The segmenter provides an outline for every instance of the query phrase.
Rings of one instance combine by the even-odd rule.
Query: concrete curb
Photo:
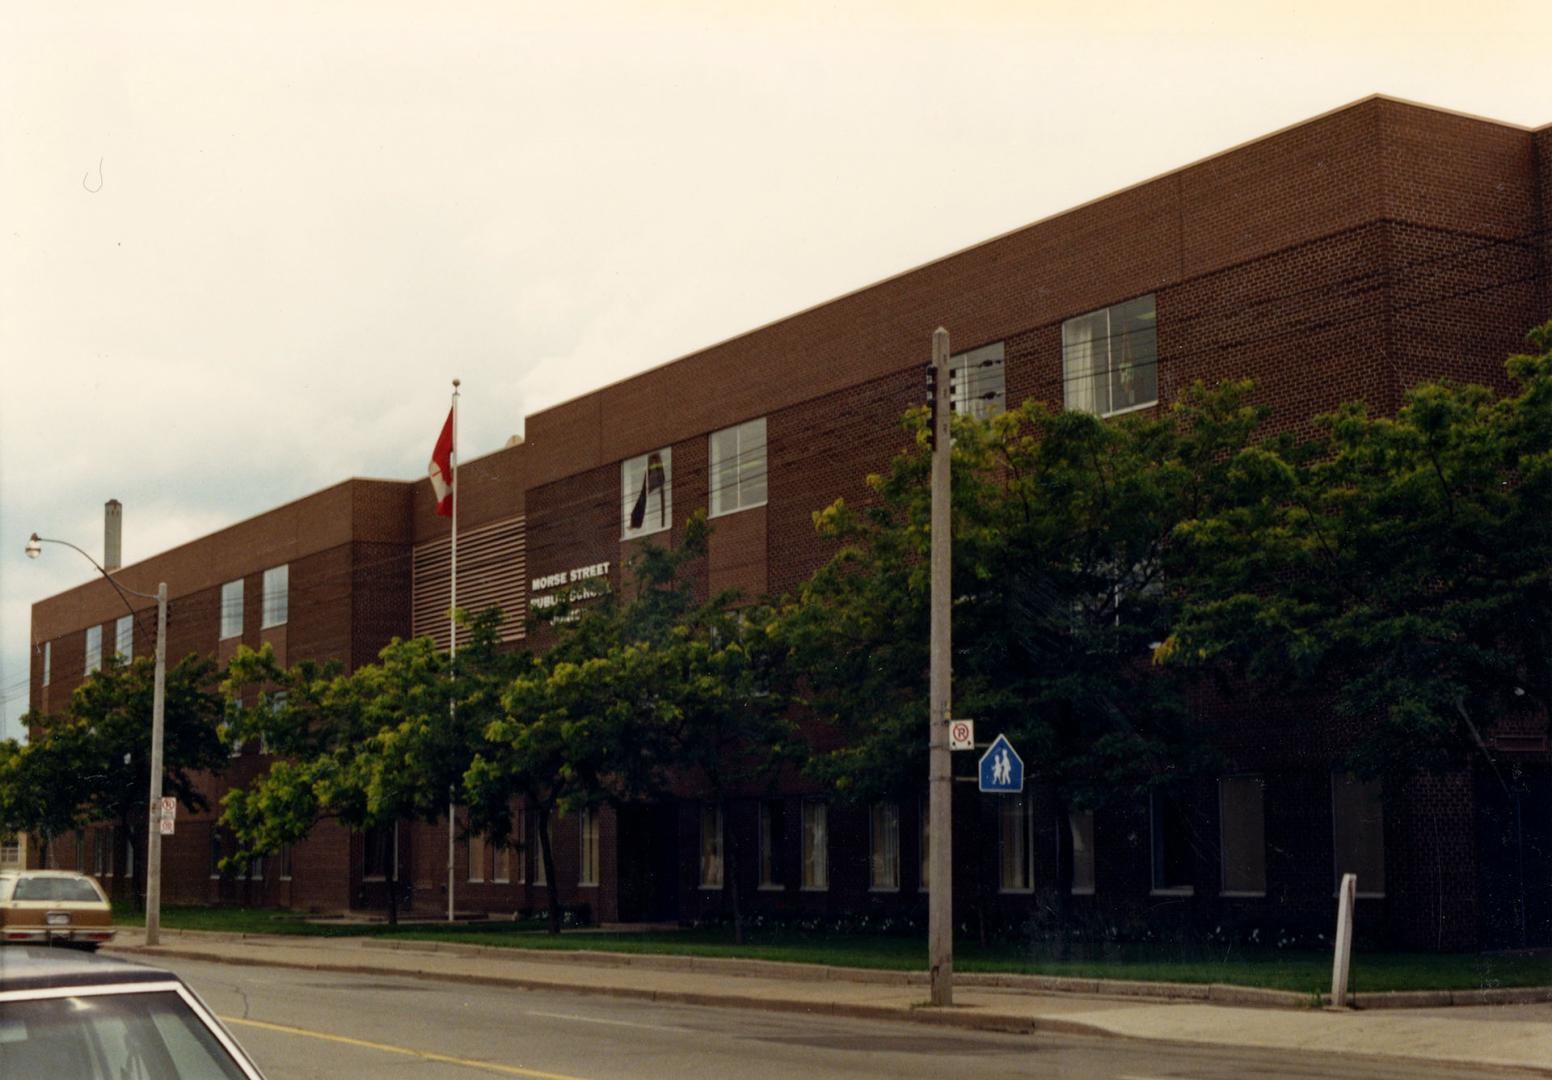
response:
[[[548,950],[400,939],[333,937],[327,941],[365,950],[436,954],[551,964],[583,964],[590,967],[689,972],[813,982],[844,982],[869,985],[927,986],[926,972],[867,969],[752,959],[623,953],[600,950]],[[969,987],[1171,1002],[1189,1002],[1265,1008],[1308,1009],[1318,1004],[1312,994],[1218,983],[1185,983],[1006,973],[955,972],[955,984]],[[1552,1002],[1551,986],[1531,987],[1355,993],[1349,997],[1354,1010],[1431,1008]],[[205,941],[295,945],[309,938],[287,935],[163,929],[163,936]],[[1329,995],[1322,994],[1318,1005],[1329,1005]]]

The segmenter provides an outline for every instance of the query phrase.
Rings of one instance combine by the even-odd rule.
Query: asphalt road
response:
[[[581,1080],[657,1080],[661,1078],[796,1077],[821,1079],[871,1077],[929,1080],[1011,1078],[1112,1078],[1126,1080],[1345,1077],[1384,1080],[1424,1076],[1417,1064],[1280,1052],[1256,1052],[1058,1035],[1022,1036],[953,1031],[928,1025],[660,1004],[601,996],[515,990],[373,975],[353,975],[175,960],[168,963],[199,991],[273,1080],[348,1080],[359,1077],[461,1078],[494,1076]],[[1515,1076],[1513,1072],[1427,1070],[1428,1077]]]

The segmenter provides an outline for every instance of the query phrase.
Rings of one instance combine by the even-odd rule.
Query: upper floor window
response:
[[[220,635],[221,640],[241,636],[243,627],[244,583],[240,578],[222,585],[220,597]]]
[[[288,619],[289,565],[282,565],[264,571],[262,578],[262,615],[261,628],[268,628],[285,624]]]
[[[1107,416],[1156,404],[1158,399],[1155,297],[1151,294],[1068,320],[1063,323],[1063,376],[1065,408]]]
[[[710,436],[710,515],[715,516],[765,504],[767,497],[767,448],[766,419],[762,417],[715,433]]]
[[[997,342],[951,356],[950,361],[952,410],[956,414],[985,419],[1005,412],[1005,351],[1003,342]]]
[[[621,466],[622,488],[622,539],[632,539],[667,530],[672,522],[672,483],[671,448],[664,448],[624,461]]]
[[[43,645],[43,655],[42,686],[48,686],[51,682],[51,642],[46,641]]]
[[[117,619],[115,626],[115,655],[125,662],[133,658],[133,617],[128,614]]]
[[[102,627],[98,625],[87,628],[85,632],[85,656],[84,673],[89,676],[101,668],[102,642]]]

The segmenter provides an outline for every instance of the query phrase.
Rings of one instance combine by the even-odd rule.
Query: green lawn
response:
[[[926,945],[922,937],[807,932],[794,929],[752,929],[744,947],[733,945],[731,929],[722,927],[637,933],[570,931],[554,939],[536,925],[504,922],[442,924],[416,923],[391,928],[382,923],[312,923],[293,913],[271,909],[215,906],[170,906],[162,909],[165,928],[326,936],[369,936],[555,950],[595,949],[627,953],[732,957],[891,970],[920,970],[926,967]],[[958,971],[1038,974],[1195,983],[1216,982],[1310,993],[1330,990],[1331,955],[1320,951],[1143,944],[1070,946],[1061,958],[1049,947],[991,946],[963,941],[956,943],[955,964]],[[1552,953],[1445,954],[1360,952],[1354,955],[1350,987],[1357,993],[1417,989],[1461,989],[1552,985]],[[116,905],[116,921],[130,926],[143,919],[128,906]]]

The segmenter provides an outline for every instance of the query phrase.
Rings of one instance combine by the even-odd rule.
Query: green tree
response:
[[[1236,469],[1248,454],[1264,411],[1246,404],[1247,383],[1195,389],[1163,415],[1106,421],[1084,412],[1053,412],[1036,401],[986,421],[954,417],[953,472],[954,714],[977,717],[983,731],[1003,731],[1022,749],[1031,777],[1055,793],[1060,838],[1072,804],[1093,807],[1192,775],[1212,760],[1188,723],[1185,682],[1178,671],[1153,671],[1149,651],[1169,631],[1180,597],[1172,582],[1184,553],[1175,538],[1178,525],[1233,495]],[[905,419],[917,445],[869,481],[875,501],[860,509],[838,502],[815,516],[817,528],[838,550],[793,599],[782,621],[813,708],[834,730],[829,751],[815,758],[813,772],[842,797],[863,801],[912,795],[924,789],[926,776],[930,515],[925,410],[913,410]],[[1058,897],[1070,892],[1071,850],[1063,843]]]
[[[137,897],[142,895],[149,784],[151,724],[155,665],[150,657],[140,657],[126,663],[112,658],[75,690],[63,714],[28,713],[23,719],[33,735],[14,762],[21,818],[31,817],[45,844],[60,832],[97,823],[115,823],[135,855]],[[196,779],[202,774],[222,771],[229,758],[218,729],[224,705],[216,689],[220,671],[211,660],[189,655],[165,672],[163,791],[196,812],[208,806]]]
[[[1396,417],[1373,417],[1358,403],[1318,419],[1319,438],[1299,454],[1263,452],[1242,500],[1182,524],[1181,536],[1195,551],[1188,601],[1159,656],[1169,664],[1219,666],[1261,684],[1323,694],[1360,732],[1348,761],[1361,774],[1404,777],[1421,769],[1451,768],[1486,749],[1484,734],[1492,719],[1552,707],[1552,328],[1551,322],[1530,334],[1531,353],[1510,358],[1511,394],[1445,381],[1410,389]]]
[[[403,819],[439,820],[451,802],[464,802],[463,783],[477,735],[499,712],[499,695],[516,663],[498,648],[499,611],[491,609],[470,620],[461,612],[458,619],[471,630],[471,641],[459,651],[455,662],[429,638],[395,639],[379,653],[379,661],[346,674],[338,664],[299,663],[286,670],[278,665],[268,645],[258,652],[242,649],[232,661],[226,690],[234,698],[253,688],[263,691],[261,707],[239,713],[233,738],[262,737],[277,760],[254,783],[226,795],[223,823],[235,833],[238,849],[222,863],[230,868],[303,839],[320,819],[335,819],[354,831],[389,829]],[[387,865],[390,921],[397,922],[399,894],[395,857]]]

